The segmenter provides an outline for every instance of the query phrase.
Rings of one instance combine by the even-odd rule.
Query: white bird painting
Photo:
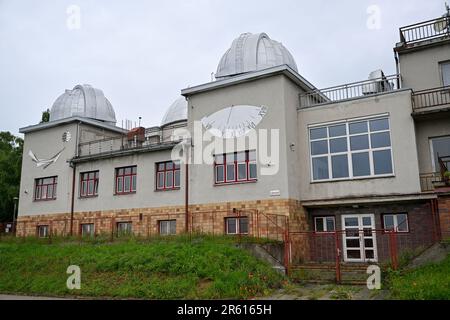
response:
[[[40,159],[34,154],[32,150],[29,150],[28,154],[32,160],[34,162],[35,162],[37,167],[43,167],[43,169],[45,169],[58,160],[62,153],[65,149],[65,146],[64,148],[57,153],[57,154],[52,157],[48,159]]]

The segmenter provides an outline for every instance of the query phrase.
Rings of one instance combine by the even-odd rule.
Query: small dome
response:
[[[187,120],[187,113],[188,105],[186,100],[183,96],[181,97],[180,97],[174,102],[172,104],[167,110],[162,120],[161,125],[162,126],[163,126],[177,122]]]
[[[215,78],[220,79],[244,73],[261,70],[281,65],[287,65],[294,70],[298,72],[296,62],[290,53],[280,42],[270,39],[268,35],[264,33],[253,34],[251,33],[244,33],[234,40],[231,46],[222,57],[218,66]]]
[[[95,88],[86,84],[76,86],[71,90],[67,90],[62,95],[57,98],[52,107],[50,113],[50,121],[54,121],[75,116],[90,118],[106,122],[115,125],[116,123],[116,119],[114,110],[111,104],[100,89]]]

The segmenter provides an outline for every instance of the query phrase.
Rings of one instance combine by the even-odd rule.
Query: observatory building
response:
[[[275,239],[285,244],[285,265],[299,265],[306,263],[368,263],[393,261],[393,242],[398,253],[431,245],[450,234],[450,49],[449,16],[400,28],[401,38],[394,48],[396,67],[401,74],[386,75],[380,70],[367,70],[368,79],[319,90],[301,75],[301,69],[287,48],[264,33],[245,33],[236,38],[220,59],[214,81],[183,89],[180,97],[169,106],[158,127],[123,128],[117,122],[113,106],[107,98],[108,93],[87,84],[78,85],[59,96],[50,111],[50,121],[21,128],[25,137],[17,231],[17,235],[47,237],[58,235],[96,236],[102,234],[117,236],[132,233],[143,237],[194,232],[213,234],[247,235]],[[210,143],[213,139],[218,143],[212,148]],[[430,32],[416,32],[424,27]],[[203,141],[197,139],[199,131]]]

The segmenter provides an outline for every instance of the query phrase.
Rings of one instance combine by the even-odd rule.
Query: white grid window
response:
[[[312,127],[309,129],[310,141],[311,169],[312,181],[341,180],[379,176],[388,176],[393,174],[393,166],[389,119],[386,117],[367,119],[344,122],[323,126]]]

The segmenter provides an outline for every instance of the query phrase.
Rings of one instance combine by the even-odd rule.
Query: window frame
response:
[[[33,200],[36,201],[49,201],[56,200],[57,198],[57,192],[58,176],[48,176],[50,177],[37,178],[33,180],[35,180],[34,187]],[[52,198],[48,197],[48,194],[49,186],[52,186]],[[42,183],[47,179],[53,179],[53,183]],[[47,188],[46,189],[46,197],[44,198],[42,197],[43,193],[43,187]],[[40,195],[38,199],[37,195],[37,191],[39,187]],[[40,184],[37,182],[42,181]]]
[[[159,235],[164,236],[168,236],[175,235],[177,234],[176,229],[176,224],[177,220],[175,219],[169,219],[167,220],[159,220],[158,223],[158,227]],[[168,223],[169,224],[168,229],[168,233],[162,233],[162,226],[164,223]],[[175,232],[173,233],[170,232],[171,228],[171,223],[175,223]]]
[[[248,235],[249,233],[250,221],[248,217],[249,216],[238,216],[240,217],[234,216],[229,216],[231,217],[226,217],[224,218],[225,222],[225,234],[228,235]],[[236,222],[236,233],[230,233],[229,230],[228,221],[233,220],[233,218]],[[242,219],[246,219],[247,221],[247,232],[241,232],[241,228],[240,221]]]
[[[37,234],[38,238],[49,238],[50,232],[50,226],[48,225],[38,225],[37,228]],[[42,229],[40,228],[45,228],[46,231],[47,229],[45,236],[41,236],[40,230]]]
[[[433,141],[440,139],[449,139],[450,141],[450,135],[445,135],[441,136],[431,137],[428,138],[429,142],[431,157],[431,166],[433,170],[433,172],[438,172],[440,171],[440,167],[436,168],[436,163],[437,159],[436,159]],[[443,156],[448,156],[446,155],[440,155]]]
[[[447,87],[450,86],[450,82],[447,84],[445,84],[444,70],[443,66],[446,65],[448,65],[449,78],[450,80],[450,60],[446,60],[438,62],[439,66],[439,70],[441,78],[441,83],[443,87]]]
[[[335,216],[329,215],[327,216],[315,216],[313,220],[314,224],[314,232],[317,233],[322,233],[335,232],[336,230],[336,221]],[[328,218],[332,218],[333,220],[333,222],[334,230],[328,230],[328,227],[326,221]],[[319,219],[321,219],[323,224],[324,230],[322,231],[318,231],[317,229],[317,225],[316,221]]]
[[[80,226],[80,235],[83,237],[87,236],[92,237],[96,236],[95,235],[95,224],[93,223],[81,223]],[[84,225],[88,225],[92,226],[92,234],[84,234],[83,226],[86,226]]]
[[[92,170],[94,171],[80,172],[79,197],[81,198],[85,198],[96,197],[98,196],[99,174],[99,170]],[[94,185],[93,188],[93,193],[89,195],[89,184],[92,180]],[[87,193],[83,195],[83,184],[86,183],[86,189]],[[89,177],[91,173],[94,173],[94,178],[92,179]],[[87,179],[84,179],[84,175],[87,175]]]
[[[134,166],[127,166],[123,167],[115,168],[115,195],[121,195],[132,194],[136,193],[137,187],[137,165],[132,165]],[[126,177],[130,177],[130,187],[129,191],[125,191],[125,181]],[[121,184],[122,188],[122,191],[118,191],[119,179],[123,179]],[[134,177],[136,184],[135,183],[135,188],[133,191],[133,176]],[[131,169],[131,173],[128,173],[130,174],[125,173],[126,169]],[[123,174],[119,174],[119,170],[123,170]],[[133,169],[135,169],[135,172],[133,172]]]
[[[156,191],[160,191],[179,190],[181,187],[181,165],[179,162],[173,161],[162,161],[164,162],[159,162],[155,164],[155,189]],[[166,181],[167,173],[172,173],[172,186],[168,187],[167,185],[166,187]],[[175,177],[178,172],[180,178],[179,185],[175,185],[176,178]],[[162,187],[159,187],[160,178],[159,177],[161,173],[163,178],[162,185]],[[171,164],[169,163],[173,164],[171,169],[167,169],[167,164]],[[164,165],[164,169],[161,170],[159,167],[160,165]]]
[[[307,126],[308,134],[309,155],[310,167],[310,183],[316,183],[340,181],[358,180],[363,179],[372,179],[388,177],[394,177],[395,173],[393,148],[392,133],[391,135],[392,128],[389,114],[382,114],[374,116],[348,119],[312,125]],[[375,174],[375,166],[373,156],[374,152],[390,150],[392,173],[379,174]],[[362,176],[355,176],[353,170],[353,162],[352,155],[357,154],[365,154],[368,153],[370,174]],[[333,178],[332,161],[332,156],[347,155],[347,163],[348,177]],[[327,158],[328,179],[314,179],[314,171],[313,158]],[[372,143],[371,135],[385,132],[389,133],[390,146],[373,148]],[[368,138],[368,149],[351,150],[351,137],[364,136],[366,134]],[[337,152],[331,152],[330,145],[332,139],[346,138],[347,147],[347,151]],[[327,153],[312,155],[312,142],[327,141]],[[367,126],[367,131],[362,133],[356,133],[350,134],[349,125],[356,122],[366,122]],[[387,119],[389,128],[381,130],[371,130],[370,125],[370,121],[379,120]],[[347,134],[330,137],[330,127],[332,127],[345,124]],[[311,139],[311,130],[325,127],[327,134],[326,138]]]
[[[258,181],[257,173],[255,178],[250,177],[250,165],[256,165],[256,173],[257,169],[256,150],[246,150],[242,151],[238,151],[227,153],[215,154],[213,155],[214,159],[213,167],[214,171],[214,186],[223,185],[229,185],[234,184],[249,183]],[[245,178],[239,178],[239,166],[243,166],[241,165],[245,165]],[[233,166],[234,179],[228,179],[228,166]],[[220,166],[223,171],[223,180],[218,180],[218,176],[217,171]],[[245,160],[238,160],[238,155],[244,153],[245,153]],[[229,155],[233,155],[233,162],[227,162],[227,156],[231,156]],[[255,152],[255,159],[250,159],[250,153]],[[222,162],[220,163],[217,162],[217,157],[222,157]]]
[[[132,221],[119,221],[117,222],[116,223],[116,233],[117,237],[124,236],[132,235],[133,233],[133,225]],[[125,224],[129,224],[130,226],[130,231],[126,233],[121,233],[119,229],[119,225],[123,225]]]
[[[409,214],[406,212],[399,212],[397,213],[385,213],[381,215],[381,221],[382,225],[383,233],[387,233],[392,232],[390,229],[386,229],[385,217],[389,216],[393,216],[394,230],[397,233],[408,233],[410,232],[409,221]],[[398,228],[398,220],[397,216],[399,215],[405,215],[406,217],[406,231],[399,231]]]

